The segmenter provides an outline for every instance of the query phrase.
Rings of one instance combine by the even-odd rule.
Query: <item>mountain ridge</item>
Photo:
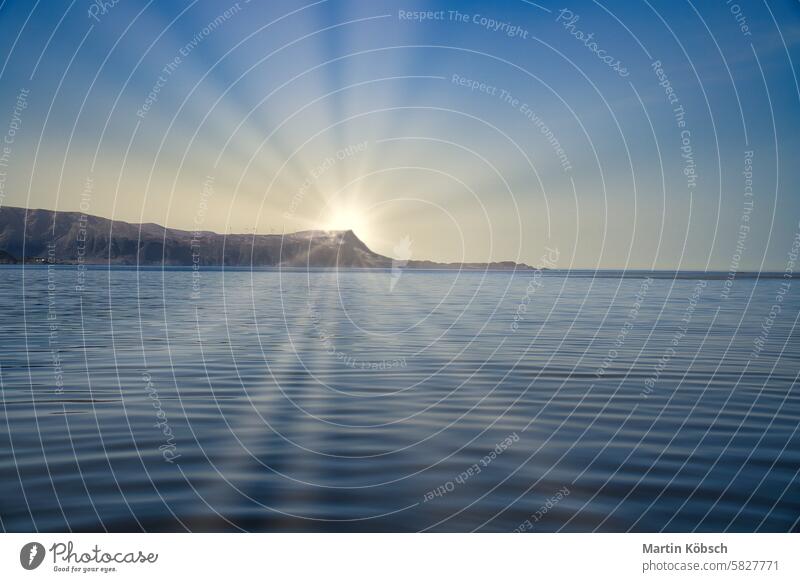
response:
[[[309,230],[286,234],[222,234],[204,230],[194,231],[170,228],[153,223],[132,223],[71,211],[56,212],[50,210],[3,206],[0,210],[0,263],[11,264],[18,262],[30,263],[189,266],[234,266],[312,268],[389,268],[398,267],[416,269],[496,269],[504,270],[531,269],[529,265],[507,261],[484,263],[441,263],[424,260],[397,261],[372,251],[352,230]]]

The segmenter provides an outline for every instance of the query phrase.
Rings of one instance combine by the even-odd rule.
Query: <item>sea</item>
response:
[[[42,265],[0,267],[0,528],[15,532],[192,531],[677,532],[798,531],[800,522],[800,333],[800,288],[781,274],[586,271],[326,270],[139,268]]]

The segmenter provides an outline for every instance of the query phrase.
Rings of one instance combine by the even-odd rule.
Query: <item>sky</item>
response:
[[[0,1],[0,205],[82,212],[129,222],[151,222],[188,230],[271,233],[351,228],[374,250],[391,256],[442,261],[514,260],[534,265],[553,260],[558,268],[607,268],[783,271],[800,225],[800,91],[798,87],[800,4],[795,0],[760,2],[544,2],[268,1]]]

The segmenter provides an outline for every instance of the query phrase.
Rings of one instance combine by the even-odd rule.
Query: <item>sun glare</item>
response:
[[[323,226],[323,230],[351,230],[361,237],[366,237],[368,234],[368,222],[365,217],[364,213],[352,207],[344,207],[331,210],[333,211],[324,219]]]

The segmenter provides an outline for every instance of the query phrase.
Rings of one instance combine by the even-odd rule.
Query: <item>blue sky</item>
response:
[[[562,267],[728,269],[741,250],[740,269],[783,270],[800,220],[798,181],[800,110],[797,75],[800,5],[796,2],[497,2],[149,2],[122,0],[101,10],[96,2],[4,2],[0,6],[0,132],[15,126],[1,193],[3,205],[79,210],[132,222],[156,222],[176,228],[268,232],[351,227],[373,248],[387,254],[408,236],[414,258],[454,261],[517,260],[537,265],[548,248],[558,248]],[[745,194],[747,164],[752,163],[752,196]],[[201,195],[210,176],[214,196]],[[431,12],[423,22],[408,14]]]

